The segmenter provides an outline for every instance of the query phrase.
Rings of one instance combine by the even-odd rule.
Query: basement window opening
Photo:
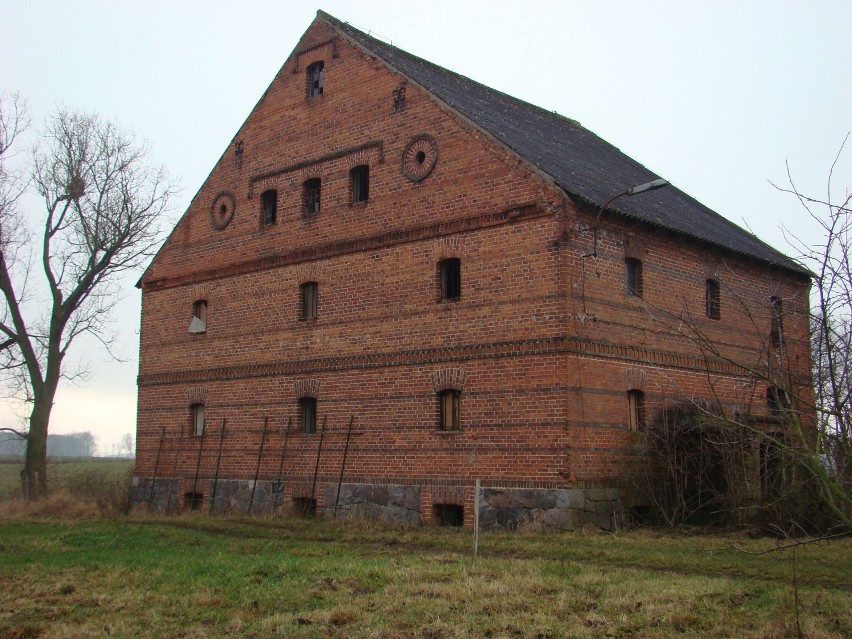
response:
[[[312,517],[316,515],[317,507],[317,503],[316,499],[307,497],[297,497],[292,499],[294,514],[301,517]]]
[[[435,519],[439,525],[448,526],[462,527],[464,520],[464,511],[463,506],[456,504],[436,504],[433,506]]]
[[[198,492],[187,492],[184,496],[185,507],[193,511],[201,509],[203,502],[203,494]]]

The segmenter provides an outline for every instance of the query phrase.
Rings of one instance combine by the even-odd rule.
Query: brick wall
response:
[[[634,436],[627,428],[627,390],[643,390],[648,416],[672,401],[721,395],[728,410],[764,407],[766,390],[747,381],[740,366],[767,366],[771,296],[784,298],[785,357],[807,372],[806,283],[767,267],[647,228],[605,218],[592,258],[594,211],[574,203],[545,178],[416,87],[406,86],[404,108],[394,110],[393,92],[405,82],[319,21],[308,31],[233,140],[143,278],[137,468],[139,477],[180,477],[184,493],[217,479],[286,479],[286,496],[323,495],[323,485],[338,481],[346,449],[345,482],[423,485],[425,520],[437,499],[470,500],[475,477],[490,485],[529,487],[606,484],[623,480]],[[439,158],[429,177],[414,183],[402,173],[401,157],[408,142],[423,132],[436,140]],[[439,431],[438,393],[448,381],[461,392],[461,430]],[[441,300],[438,262],[450,256],[461,259],[461,299]],[[370,167],[370,197],[366,203],[351,204],[349,169],[365,163]],[[211,227],[211,203],[224,190],[233,195],[236,212],[224,230]],[[643,297],[627,296],[624,283],[625,256],[643,262]],[[298,400],[307,393],[317,399],[317,434],[302,434]],[[305,68],[317,59],[325,62],[324,95],[307,99]],[[721,320],[705,318],[704,295],[708,276],[721,284]],[[322,185],[320,212],[304,214],[302,182],[319,177]],[[300,284],[318,283],[317,318],[301,319]],[[260,192],[275,188],[279,194],[276,224],[263,224]],[[195,300],[208,301],[206,332],[187,332]],[[189,405],[203,402],[207,427],[203,438],[191,435]],[[347,450],[347,428],[355,417]]]

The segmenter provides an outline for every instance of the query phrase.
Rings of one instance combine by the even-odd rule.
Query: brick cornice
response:
[[[570,337],[553,337],[413,350],[300,360],[286,360],[270,363],[219,367],[196,370],[169,371],[161,373],[140,375],[137,380],[139,386],[195,383],[287,375],[303,375],[322,372],[431,364],[486,359],[560,353],[567,353],[590,357],[620,360],[633,364],[735,375],[748,375],[748,369],[729,362],[657,350],[618,345],[606,342]]]
[[[543,205],[531,203],[500,211],[480,214],[432,224],[412,227],[364,237],[301,248],[262,258],[178,276],[163,278],[142,282],[143,292],[159,290],[239,275],[348,254],[380,249],[406,243],[447,236],[457,233],[498,226],[519,221],[552,215],[551,211]]]

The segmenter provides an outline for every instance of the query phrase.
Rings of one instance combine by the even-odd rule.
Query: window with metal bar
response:
[[[304,211],[305,215],[312,215],[320,212],[321,192],[321,180],[318,178],[313,178],[304,182],[303,187]]]
[[[276,222],[277,214],[277,190],[271,189],[261,193],[262,219],[262,224],[273,224]]]
[[[351,199],[352,203],[366,202],[369,197],[369,165],[360,165],[353,168],[350,172]]]
[[[310,65],[307,70],[308,98],[311,98],[322,95],[324,90],[324,61],[317,61]]]

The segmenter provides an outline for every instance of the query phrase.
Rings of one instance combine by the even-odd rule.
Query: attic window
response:
[[[369,165],[360,165],[353,168],[350,172],[350,185],[351,189],[352,203],[366,202],[369,197]]]
[[[194,334],[206,332],[207,300],[198,300],[193,305],[193,316],[188,331]]]
[[[264,225],[273,224],[276,222],[277,214],[277,190],[271,189],[261,193],[262,213],[262,222]]]
[[[307,68],[308,99],[319,96],[323,94],[324,82],[324,61],[316,61]]]
[[[321,194],[321,181],[318,177],[304,181],[303,188],[304,210],[305,215],[312,215],[320,212]]]

